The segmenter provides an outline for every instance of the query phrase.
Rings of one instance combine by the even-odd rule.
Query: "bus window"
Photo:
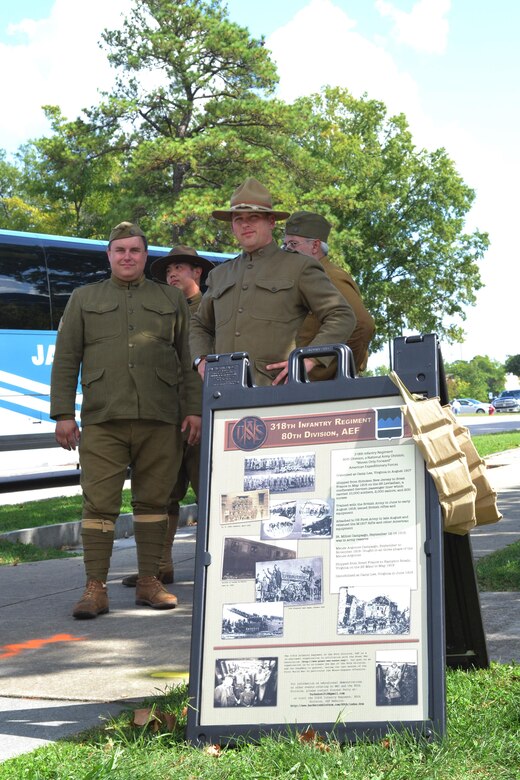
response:
[[[42,248],[35,246],[23,246],[0,244],[0,329],[35,330],[48,330],[51,326],[49,295],[44,254]]]
[[[77,250],[52,247],[46,247],[46,253],[51,297],[52,329],[57,329],[66,304],[73,290],[77,287],[106,279],[109,273],[109,265],[106,252],[102,251],[90,251],[83,248]]]

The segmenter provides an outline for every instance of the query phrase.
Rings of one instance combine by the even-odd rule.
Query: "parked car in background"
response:
[[[456,400],[458,400],[460,404],[460,414],[476,413],[485,414],[489,413],[489,403],[483,403],[477,400],[469,398],[460,398]]]
[[[493,404],[497,413],[502,412],[502,413],[509,412],[520,412],[520,390],[504,390],[493,402]]]

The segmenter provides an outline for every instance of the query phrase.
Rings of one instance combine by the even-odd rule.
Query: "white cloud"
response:
[[[104,0],[90,0],[88,6],[81,0],[55,0],[48,18],[37,20],[26,19],[19,23],[8,26],[8,32],[13,38],[13,43],[0,43],[0,72],[5,75],[2,80],[2,111],[4,119],[0,133],[0,147],[14,153],[20,142],[20,136],[24,139],[40,136],[49,130],[40,106],[47,104],[58,104],[67,118],[74,119],[83,108],[95,104],[99,96],[98,90],[107,90],[113,82],[113,75],[104,52],[98,47],[103,28],[116,28],[120,23],[120,17],[130,0],[119,0],[115,3]]]
[[[394,23],[392,34],[397,42],[402,43],[418,51],[434,54],[442,54],[446,48],[449,30],[449,24],[446,18],[451,6],[451,0],[419,0],[409,13],[396,9],[388,0],[376,0],[376,8],[382,16],[391,18]]]
[[[267,40],[267,45],[277,63],[280,75],[279,96],[288,102],[299,96],[318,92],[324,84],[345,86],[354,96],[359,97],[366,91],[371,99],[383,99],[391,113],[418,113],[418,93],[416,84],[409,74],[400,70],[394,60],[381,45],[377,45],[355,31],[356,22],[330,0],[312,0],[293,17],[289,23],[275,31]]]

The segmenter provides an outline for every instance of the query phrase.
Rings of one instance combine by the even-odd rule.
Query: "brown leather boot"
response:
[[[92,619],[98,616],[109,612],[109,604],[107,591],[105,583],[99,580],[88,580],[86,588],[81,598],[75,606],[72,614],[74,618],[81,619]]]
[[[157,578],[160,582],[164,584],[172,584],[174,581],[174,572],[173,565],[170,571],[164,570],[166,571],[159,570]],[[122,579],[122,584],[127,587],[136,587],[138,576],[137,572]]]
[[[137,579],[136,588],[136,599],[135,603],[138,605],[146,605],[156,609],[174,609],[177,605],[177,597],[166,590],[157,577],[153,576],[144,576]]]

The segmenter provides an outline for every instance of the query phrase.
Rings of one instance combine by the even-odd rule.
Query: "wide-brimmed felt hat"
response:
[[[116,239],[122,239],[137,236],[145,238],[145,235],[138,225],[126,221],[120,223],[113,228],[109,236],[109,243]]]
[[[214,267],[214,263],[199,255],[196,250],[184,245],[177,245],[171,249],[167,255],[161,258],[156,259],[150,266],[150,271],[153,278],[162,282],[166,282],[166,275],[167,269],[170,264],[180,262],[187,263],[193,266],[202,268],[201,283],[204,281],[208,274]]]
[[[274,210],[272,206],[272,197],[268,190],[255,178],[250,177],[232,193],[229,209],[216,210],[212,212],[212,216],[217,219],[225,221],[231,221],[234,214],[245,212],[253,212],[261,214],[270,214],[274,216],[275,220],[284,220],[289,216],[289,212]]]
[[[288,235],[297,235],[304,238],[315,239],[325,242],[327,242],[331,227],[331,225],[324,217],[317,213],[306,211],[300,211],[292,214],[287,221],[285,227],[285,233]]]

